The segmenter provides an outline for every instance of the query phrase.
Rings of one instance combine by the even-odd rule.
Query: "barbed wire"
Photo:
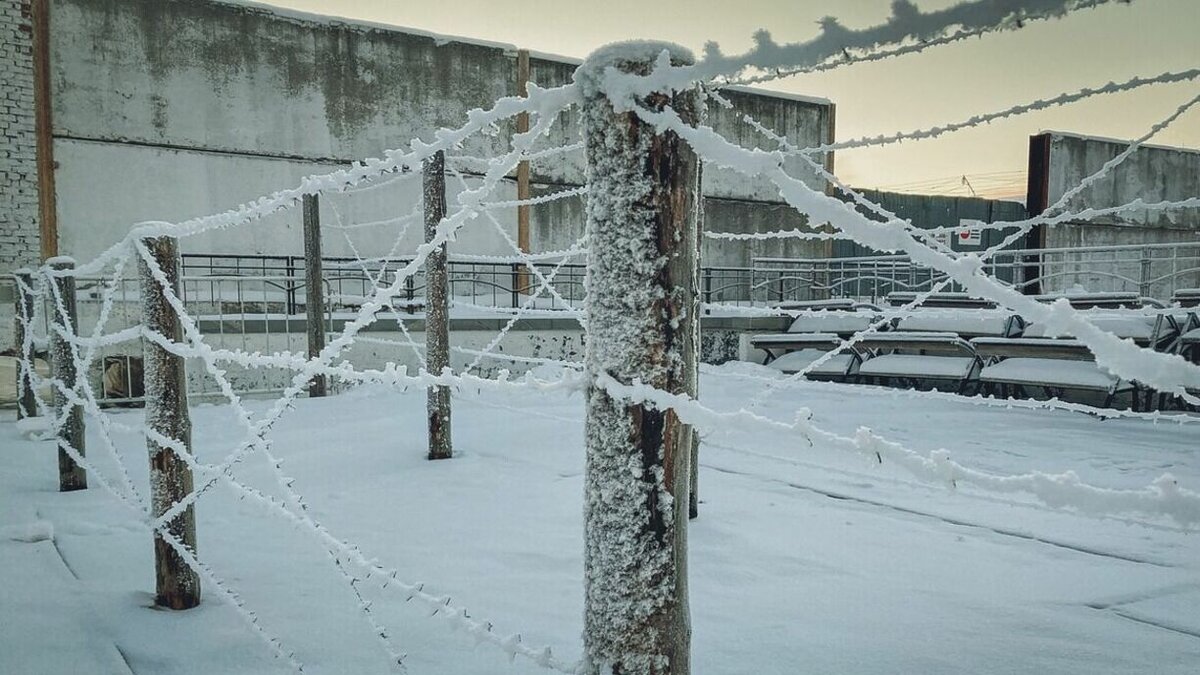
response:
[[[1065,303],[1042,305],[1002,286],[982,272],[983,262],[1033,227],[1079,218],[1200,205],[1200,198],[1066,211],[1069,202],[1128,158],[1145,141],[1183,115],[1200,97],[1193,98],[1069,191],[1039,217],[990,226],[1016,229],[999,244],[977,254],[957,254],[932,238],[942,230],[922,230],[844,184],[810,156],[832,150],[927,138],[1020,113],[1153,84],[1196,79],[1200,71],[1183,71],[1082,90],[927,129],[801,148],[747,116],[745,120],[779,145],[777,152],[744,149],[706,128],[691,128],[669,109],[657,114],[635,103],[648,92],[687,88],[698,82],[733,83],[745,70],[796,67],[811,71],[910,53],[982,33],[1019,28],[1023,21],[1059,16],[1109,0],[1037,0],[1022,12],[995,0],[976,0],[925,14],[905,0],[898,0],[887,23],[857,32],[826,21],[818,38],[798,45],[778,45],[761,32],[752,51],[728,58],[712,45],[695,66],[673,66],[663,58],[647,76],[604,71],[598,80],[542,90],[531,84],[528,98],[500,98],[490,110],[471,110],[463,127],[436,132],[434,142],[411,141],[410,146],[301,183],[232,210],[180,223],[140,223],[121,241],[72,271],[41,269],[34,285],[18,289],[40,299],[32,317],[19,317],[24,330],[23,354],[33,353],[39,319],[67,346],[77,381],[40,377],[31,363],[21,362],[21,376],[38,385],[47,384],[66,402],[57,414],[36,396],[37,411],[59,429],[74,406],[100,422],[100,436],[118,471],[118,481],[109,480],[80,450],[60,441],[64,452],[169,545],[187,565],[220,592],[272,651],[301,672],[304,666],[268,632],[238,594],[168,530],[168,525],[220,482],[308,532],[325,551],[392,665],[402,665],[404,656],[358,586],[369,578],[431,608],[449,624],[510,655],[562,673],[579,673],[581,666],[560,661],[549,648],[526,646],[518,633],[503,636],[446,597],[427,592],[423,584],[399,581],[397,569],[386,568],[318,523],[272,449],[268,434],[315,376],[353,385],[379,384],[399,389],[446,386],[461,392],[520,391],[575,393],[595,385],[617,399],[674,412],[685,423],[707,432],[739,430],[797,435],[810,443],[897,465],[924,483],[971,486],[987,494],[1025,494],[1046,506],[1105,516],[1128,514],[1170,518],[1186,527],[1200,521],[1200,493],[1181,487],[1168,473],[1139,489],[1116,489],[1084,483],[1074,472],[994,474],[957,463],[944,449],[923,453],[861,427],[850,437],[817,428],[803,408],[789,424],[750,411],[719,412],[693,399],[635,382],[623,385],[605,373],[589,373],[578,362],[494,353],[504,338],[522,317],[547,316],[575,319],[587,334],[584,314],[558,292],[553,283],[561,269],[586,251],[586,234],[567,250],[534,254],[523,251],[494,212],[588,195],[586,184],[518,200],[493,200],[495,190],[521,161],[559,156],[582,148],[579,142],[533,151],[566,109],[579,102],[581,86],[602,87],[615,107],[685,139],[703,160],[769,181],[791,207],[840,229],[838,233],[806,233],[806,238],[850,239],[879,250],[905,252],[915,261],[946,276],[901,307],[880,312],[881,317],[820,358],[827,361],[890,321],[909,315],[929,297],[953,282],[1056,331],[1076,333],[1106,371],[1197,401],[1187,391],[1200,385],[1200,370],[1183,360],[1125,345]],[[212,346],[143,240],[155,236],[186,237],[223,228],[247,226],[316,194],[358,195],[410,179],[435,152],[457,150],[468,139],[521,112],[537,119],[530,131],[514,134],[508,151],[493,159],[451,154],[452,161],[486,166],[473,188],[456,165],[449,169],[461,185],[456,205],[406,262],[394,260],[417,212],[377,221],[347,223],[331,200],[336,225],[370,289],[337,336],[312,357],[285,351],[263,354]],[[116,426],[87,384],[87,374],[101,348],[139,339],[179,356],[199,360],[237,420],[240,438],[217,464],[200,464],[183,444],[143,426],[143,437],[171,450],[203,476],[193,489],[156,517],[134,484],[111,435]],[[408,346],[423,367],[423,346],[413,340],[393,302],[430,255],[481,214],[501,236],[512,256],[462,256],[465,260],[512,263],[538,280],[537,286],[517,307],[501,308],[456,301],[455,307],[510,315],[508,321],[483,349],[453,348],[473,359],[460,373],[415,371],[390,363],[379,369],[357,367],[341,354],[356,341]],[[179,319],[183,338],[179,343],[140,324],[105,333],[127,261],[136,260]],[[68,316],[54,279],[102,275],[100,315],[89,337],[49,319],[47,304],[61,316]],[[256,419],[245,405],[223,363],[250,368],[280,368],[292,375],[277,399]],[[530,373],[515,381],[505,369],[492,379],[471,374],[486,358],[561,368],[558,380],[542,380]],[[237,479],[234,468],[256,451],[264,455],[282,500]],[[782,168],[785,158],[801,157],[817,175],[849,195],[852,205],[819,193]],[[377,227],[398,228],[386,257],[364,258],[349,231]],[[360,335],[390,307],[405,343]],[[1091,414],[1100,409],[1062,402],[1019,402],[957,397],[973,404],[1064,409]],[[794,377],[770,381],[751,400],[750,409],[777,388],[795,383],[816,365],[811,364]],[[785,238],[785,232],[749,234],[713,233],[712,239]],[[1107,416],[1156,420],[1187,417],[1104,411]],[[808,310],[746,308],[790,317],[816,314]],[[549,311],[535,306],[544,292],[564,308]],[[550,260],[556,265],[546,274],[535,263]],[[881,223],[854,209],[855,205],[884,219]],[[876,50],[854,56],[847,49]],[[481,405],[506,406],[476,398]]]

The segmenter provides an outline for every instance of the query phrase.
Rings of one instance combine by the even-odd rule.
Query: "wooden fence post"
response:
[[[445,242],[428,255],[425,261],[426,279],[425,318],[426,369],[428,373],[440,375],[449,365],[449,352],[447,246]],[[452,458],[450,390],[448,386],[430,386],[427,390],[428,460]],[[445,190],[444,151],[438,151],[423,163],[423,186],[425,241],[430,242],[435,236],[437,227],[445,216],[446,208]]]
[[[47,310],[51,317],[49,356],[51,360],[53,377],[56,381],[53,397],[55,418],[62,421],[57,430],[60,491],[87,489],[87,478],[85,470],[63,448],[72,448],[81,456],[85,455],[85,429],[82,406],[70,402],[59,386],[64,386],[78,395],[79,379],[87,374],[78,373],[74,356],[74,349],[67,336],[77,336],[78,320],[75,276],[69,273],[61,275],[49,274],[47,287],[51,293],[51,307]],[[45,261],[52,272],[72,272],[76,264],[69,257],[55,257]]]
[[[586,393],[585,560],[585,660],[592,673],[607,672],[685,675],[690,672],[690,624],[687,587],[687,536],[691,445],[676,413],[616,398],[596,381],[602,376],[627,385],[636,380],[672,394],[689,394],[694,348],[698,165],[696,153],[673,132],[659,133],[632,112],[617,113],[600,87],[607,67],[647,75],[663,49],[670,50],[675,65],[691,59],[680,48],[658,44],[631,45],[596,52],[576,73],[585,97],[581,110],[589,175],[587,230],[589,241],[587,300],[588,329],[585,362],[590,384]],[[687,124],[695,124],[700,103],[694,89],[673,94],[652,94],[638,102],[651,111],[670,106]]]
[[[192,446],[184,359],[149,340],[144,340],[143,351],[146,402],[145,417],[148,428],[190,453]],[[193,490],[193,477],[191,467],[176,450],[147,437],[153,517],[160,517]],[[198,575],[159,533],[155,532],[156,605],[178,610],[194,607],[200,602],[200,580]],[[144,327],[174,343],[182,343],[183,338],[179,315],[167,299],[163,286],[153,275],[147,262],[139,257],[142,301],[142,320]],[[158,237],[142,241],[166,279],[173,293],[179,298],[179,257],[176,238]],[[169,522],[166,527],[173,537],[194,552],[197,548],[194,503]]]
[[[318,356],[325,346],[324,303],[321,236],[318,196],[314,195],[303,195],[303,216],[305,267],[306,309],[306,320],[308,344],[308,355],[310,359]],[[309,397],[324,397],[327,392],[326,375],[315,375],[309,383]]]
[[[18,269],[13,274],[16,283],[15,304],[15,332],[14,337],[19,361],[16,375],[17,415],[18,420],[38,415],[35,389],[32,376],[36,367],[36,351],[31,340],[26,346],[26,335],[33,333],[34,297],[32,291],[33,280],[31,272],[26,269]]]
[[[702,303],[699,291],[702,255],[701,256],[705,218],[703,182],[703,163],[697,163],[697,182],[695,206],[696,210],[696,252],[694,290],[691,314],[696,318],[692,325],[691,340],[694,357],[689,365],[687,388],[691,395],[698,396],[699,376],[699,367],[702,351]],[[689,483],[689,519],[698,518],[698,478],[700,435],[696,429],[690,426],[687,429],[687,437],[690,444]]]
[[[531,252],[530,207],[527,203],[517,206],[518,238],[518,247],[523,253]],[[517,96],[528,97],[528,85],[530,77],[530,55],[528,49],[518,49],[517,54]],[[529,160],[521,160],[517,165],[516,188],[518,201],[528,200],[531,196],[531,169]],[[517,271],[514,275],[514,307],[518,306],[515,298],[519,294],[529,294],[533,292],[531,275],[525,264],[518,263],[513,266]],[[527,133],[530,128],[530,116],[528,112],[520,112],[516,119],[516,133]]]

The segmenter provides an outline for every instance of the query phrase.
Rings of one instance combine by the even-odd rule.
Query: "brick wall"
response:
[[[38,199],[35,148],[33,75],[31,52],[31,38],[32,32],[29,0],[0,0],[0,125],[0,274],[5,276],[15,268],[36,263],[40,253],[38,222]]]

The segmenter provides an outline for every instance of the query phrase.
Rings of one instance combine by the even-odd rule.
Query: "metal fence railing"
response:
[[[1033,293],[1059,293],[1082,289],[1088,292],[1130,292],[1167,302],[1177,289],[1200,287],[1200,241],[1137,245],[1005,250],[995,254],[982,265],[985,272],[1019,289]],[[755,258],[752,270],[751,299],[764,303],[837,297],[851,297],[876,301],[895,291],[921,292],[946,279],[944,273],[914,263],[902,254],[835,258],[792,259],[772,258]],[[950,283],[946,291],[962,291],[958,283]]]
[[[182,258],[181,295],[188,312],[211,347],[263,353],[303,352],[307,349],[304,259],[298,256],[184,254]],[[1166,302],[1177,289],[1200,287],[1200,242],[1185,243],[1002,251],[985,263],[986,272],[1022,290],[1055,293],[1081,288],[1089,292],[1132,292]],[[921,292],[945,278],[940,272],[913,263],[905,256],[862,256],[812,259],[758,258],[748,267],[705,267],[700,271],[701,299],[707,303],[767,305],[782,302],[848,297],[878,302],[893,291]],[[552,279],[558,298],[543,292],[534,304],[526,302],[540,282],[523,264],[451,260],[449,266],[452,299],[461,305],[500,309],[529,304],[543,311],[581,307],[585,293],[585,266],[582,261],[563,264]],[[327,330],[334,332],[337,322],[353,315],[378,283],[390,284],[408,259],[358,261],[345,258],[323,259]],[[140,339],[101,348],[87,376],[110,404],[139,402]],[[141,300],[136,278],[123,278],[115,289],[104,333],[113,333],[141,323]],[[106,280],[82,277],[77,280],[80,335],[90,335],[98,319]],[[403,283],[403,293],[392,305],[400,314],[420,311],[424,296],[425,275],[420,271]],[[236,373],[239,392],[278,390],[279,373],[248,370]],[[219,393],[215,380],[200,367],[189,369],[189,392],[200,397]],[[538,270],[547,276],[557,267],[555,262],[537,262]],[[959,292],[957,283],[946,289]]]
[[[455,260],[452,256],[448,263],[450,294],[454,301],[493,307],[515,307],[524,303],[528,295],[537,291],[541,281],[522,263]],[[274,277],[280,283],[278,300],[287,314],[303,314],[305,263],[303,256],[184,254],[182,258],[183,274],[190,277]],[[355,308],[371,293],[376,284],[394,283],[396,272],[410,262],[410,258],[395,258],[362,260],[338,257],[322,257],[322,267],[331,306],[336,311]],[[751,303],[767,292],[761,290],[775,281],[771,272],[748,267],[704,267],[701,274],[702,292],[705,302]],[[560,298],[576,308],[585,297],[586,266],[583,262],[559,263],[552,261],[532,264],[546,278],[558,267],[551,284]],[[419,308],[424,295],[425,278],[423,269],[404,280],[397,308]],[[566,309],[562,302],[548,293],[542,293],[535,307],[541,309]]]

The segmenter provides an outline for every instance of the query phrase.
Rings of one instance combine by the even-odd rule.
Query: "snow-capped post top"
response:
[[[60,276],[52,274],[55,272],[68,272],[77,266],[74,258],[67,256],[56,256],[47,259],[44,264],[44,268],[50,272],[52,276]]]
[[[669,76],[673,69],[695,64],[694,54],[688,49],[677,44],[661,41],[642,40],[618,42],[603,46],[593,52],[576,70],[574,80],[580,87],[584,96],[588,98],[602,92],[608,96],[617,111],[628,110],[632,103],[649,91],[660,91],[668,94],[672,89]]]

